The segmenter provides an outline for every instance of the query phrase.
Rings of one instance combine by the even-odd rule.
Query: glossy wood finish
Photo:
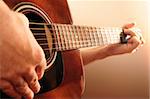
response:
[[[80,53],[78,50],[74,50],[70,51],[66,51],[62,52],[61,51],[63,60],[64,68],[64,77],[62,83],[56,88],[52,90],[45,93],[36,95],[35,98],[40,99],[77,99],[81,98],[82,93],[84,88],[84,75],[82,63]],[[51,20],[52,18],[52,22],[57,23],[61,23],[72,24],[72,21],[68,6],[67,1],[65,0],[4,0],[8,5],[11,9],[12,8],[16,5],[21,2],[29,2],[33,3],[38,6],[47,13],[50,18]]]

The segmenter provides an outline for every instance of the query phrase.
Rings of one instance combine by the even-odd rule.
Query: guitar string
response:
[[[63,42],[59,42],[59,44],[61,44],[62,47],[64,46],[66,47],[67,43],[68,45],[73,47],[73,45],[70,45],[70,44],[76,44],[76,46],[84,46],[82,44],[88,43],[87,42],[95,43],[94,40],[89,39],[90,37],[89,38],[85,37],[84,38],[82,37],[82,39],[78,39],[78,41],[75,39],[72,41],[69,42],[69,40],[68,41],[65,41],[65,39],[63,38]],[[47,41],[47,39],[51,38],[51,37],[46,37],[46,38],[38,38],[36,39],[37,41],[44,41],[44,40]],[[46,44],[46,43],[40,43],[40,44],[42,46],[42,45],[45,45],[48,46],[48,43]],[[53,38],[53,40],[58,40],[57,38]],[[56,43],[51,43],[51,44],[55,44],[55,45],[58,44],[57,42]],[[60,37],[61,40],[58,41],[62,41],[62,38]],[[115,38],[113,37],[113,39],[118,39],[118,38]],[[105,39],[108,39],[106,36]],[[102,42],[99,42],[99,43],[102,43]],[[96,45],[96,44],[93,44],[93,45]],[[45,36],[46,36],[46,33]],[[104,40],[107,41],[107,40]],[[89,44],[92,45],[92,44]],[[70,43],[70,42],[72,42]],[[35,33],[34,33],[35,34]],[[47,38],[47,39],[46,39]],[[86,39],[85,39],[86,38]],[[104,39],[104,38],[103,38]],[[115,40],[114,40],[115,41]],[[64,45],[65,44],[65,45]],[[77,45],[78,44],[78,45]],[[88,46],[87,46],[88,47]]]
[[[39,31],[39,30],[45,30],[44,28],[31,28],[31,30],[36,30]],[[42,24],[42,25],[46,25],[46,23],[30,23],[31,24],[41,25]],[[78,41],[78,42],[80,42],[80,44],[84,42],[87,42],[91,40],[88,40],[88,38],[86,38],[87,40]],[[49,30],[58,31],[59,30],[60,33],[60,28],[59,29],[57,29],[58,27],[54,29],[49,29]],[[64,30],[61,30],[62,32],[71,32],[71,30],[70,31],[68,26],[68,29],[67,29],[68,31],[65,30],[65,31]],[[43,35],[44,33],[40,33],[40,34],[39,33],[33,33],[35,36],[36,34],[39,35],[42,34]],[[41,42],[40,45],[44,45],[47,44],[48,47],[48,43],[44,43],[42,44]],[[78,46],[85,46],[88,47],[88,45],[78,45]],[[96,32],[96,31],[93,31],[93,29],[91,31],[88,32]],[[50,49],[56,49],[56,48],[48,48],[50,50]],[[40,39],[40,40],[47,40],[47,39]],[[83,32],[81,30],[78,29],[80,32]],[[69,42],[63,42],[63,43],[69,43]],[[57,43],[52,43],[52,44],[57,44]],[[77,43],[77,41],[74,42],[74,43]],[[74,30],[72,30],[72,32],[74,32]],[[43,50],[47,50],[47,48]],[[47,24],[47,25],[50,25],[50,24]],[[87,27],[87,28],[90,28],[90,27]],[[94,40],[90,42],[93,42]],[[71,44],[73,44],[73,42]],[[62,45],[62,43],[60,43]],[[57,25],[57,26],[59,26]],[[77,47],[77,45],[76,46]],[[69,25],[68,25],[69,26]],[[82,27],[83,28],[83,27]],[[84,31],[85,31],[85,30]],[[46,34],[45,35],[46,35]],[[68,34],[67,34],[68,35]],[[71,34],[70,35],[71,35]],[[60,35],[59,35],[60,36]],[[64,35],[63,35],[64,36]],[[61,38],[61,37],[60,37]],[[53,39],[54,39],[54,38]],[[56,38],[55,38],[56,39]],[[37,39],[38,40],[38,39]],[[79,44],[79,43],[78,43]],[[85,44],[85,43],[84,43]],[[62,46],[63,47],[63,46]],[[73,46],[72,46],[73,47]],[[60,48],[60,47],[59,47]]]

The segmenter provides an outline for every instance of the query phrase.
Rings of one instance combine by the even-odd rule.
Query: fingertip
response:
[[[37,66],[36,68],[36,72],[39,80],[40,79],[43,77],[44,73],[44,71],[45,69],[40,66]]]
[[[30,94],[26,96],[25,95],[25,99],[33,99],[34,97],[34,93],[32,92],[30,92]]]
[[[135,22],[131,22],[133,23],[125,24],[123,27],[123,29],[127,29],[131,28],[137,24]]]

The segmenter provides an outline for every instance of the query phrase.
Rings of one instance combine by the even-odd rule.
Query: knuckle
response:
[[[34,59],[36,64],[42,63],[41,62],[45,57],[45,55],[41,47],[40,46],[35,50]]]
[[[0,80],[0,89],[4,90],[11,89],[13,88],[9,82],[2,80]]]
[[[33,69],[34,71],[33,66],[29,66],[25,68],[23,74],[26,75],[30,76],[33,75]]]
[[[16,13],[17,15],[23,22],[24,23],[27,25],[29,24],[29,20],[28,19],[24,14],[20,13]]]
[[[28,97],[32,97],[33,96],[33,92],[30,90],[28,86],[26,87],[22,87],[21,89],[19,88],[18,92],[23,96]]]
[[[132,53],[134,49],[132,48],[131,48],[127,49],[128,54],[129,53]]]
[[[38,82],[33,82],[35,83],[30,84],[30,86],[33,92],[34,91],[35,93],[39,92],[40,88],[40,86]]]
[[[19,82],[15,82],[15,87],[18,89],[22,89],[26,87],[28,85],[26,83],[22,81],[17,81]]]
[[[13,86],[7,81],[3,80],[0,80],[0,84],[1,82],[0,87],[0,88],[3,92],[12,97],[19,97],[19,94],[15,91]]]

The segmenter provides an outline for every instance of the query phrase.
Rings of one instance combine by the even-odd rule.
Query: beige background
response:
[[[86,81],[86,86],[84,94],[82,98],[83,99],[148,99],[148,92],[149,94],[148,87],[149,89],[148,82],[148,75],[149,73],[148,66],[150,66],[150,58],[148,58],[150,55],[149,51],[150,37],[148,30],[148,2],[146,1],[129,0],[123,1],[119,0],[115,1],[105,0],[104,1],[100,0],[68,0],[74,23],[75,24],[85,25],[104,26],[119,26],[119,27],[126,23],[135,22],[137,23],[137,26],[141,28],[143,32],[143,35],[146,40],[146,44],[140,49],[135,53],[111,57],[107,58],[103,60],[96,61],[90,64],[85,67]]]

